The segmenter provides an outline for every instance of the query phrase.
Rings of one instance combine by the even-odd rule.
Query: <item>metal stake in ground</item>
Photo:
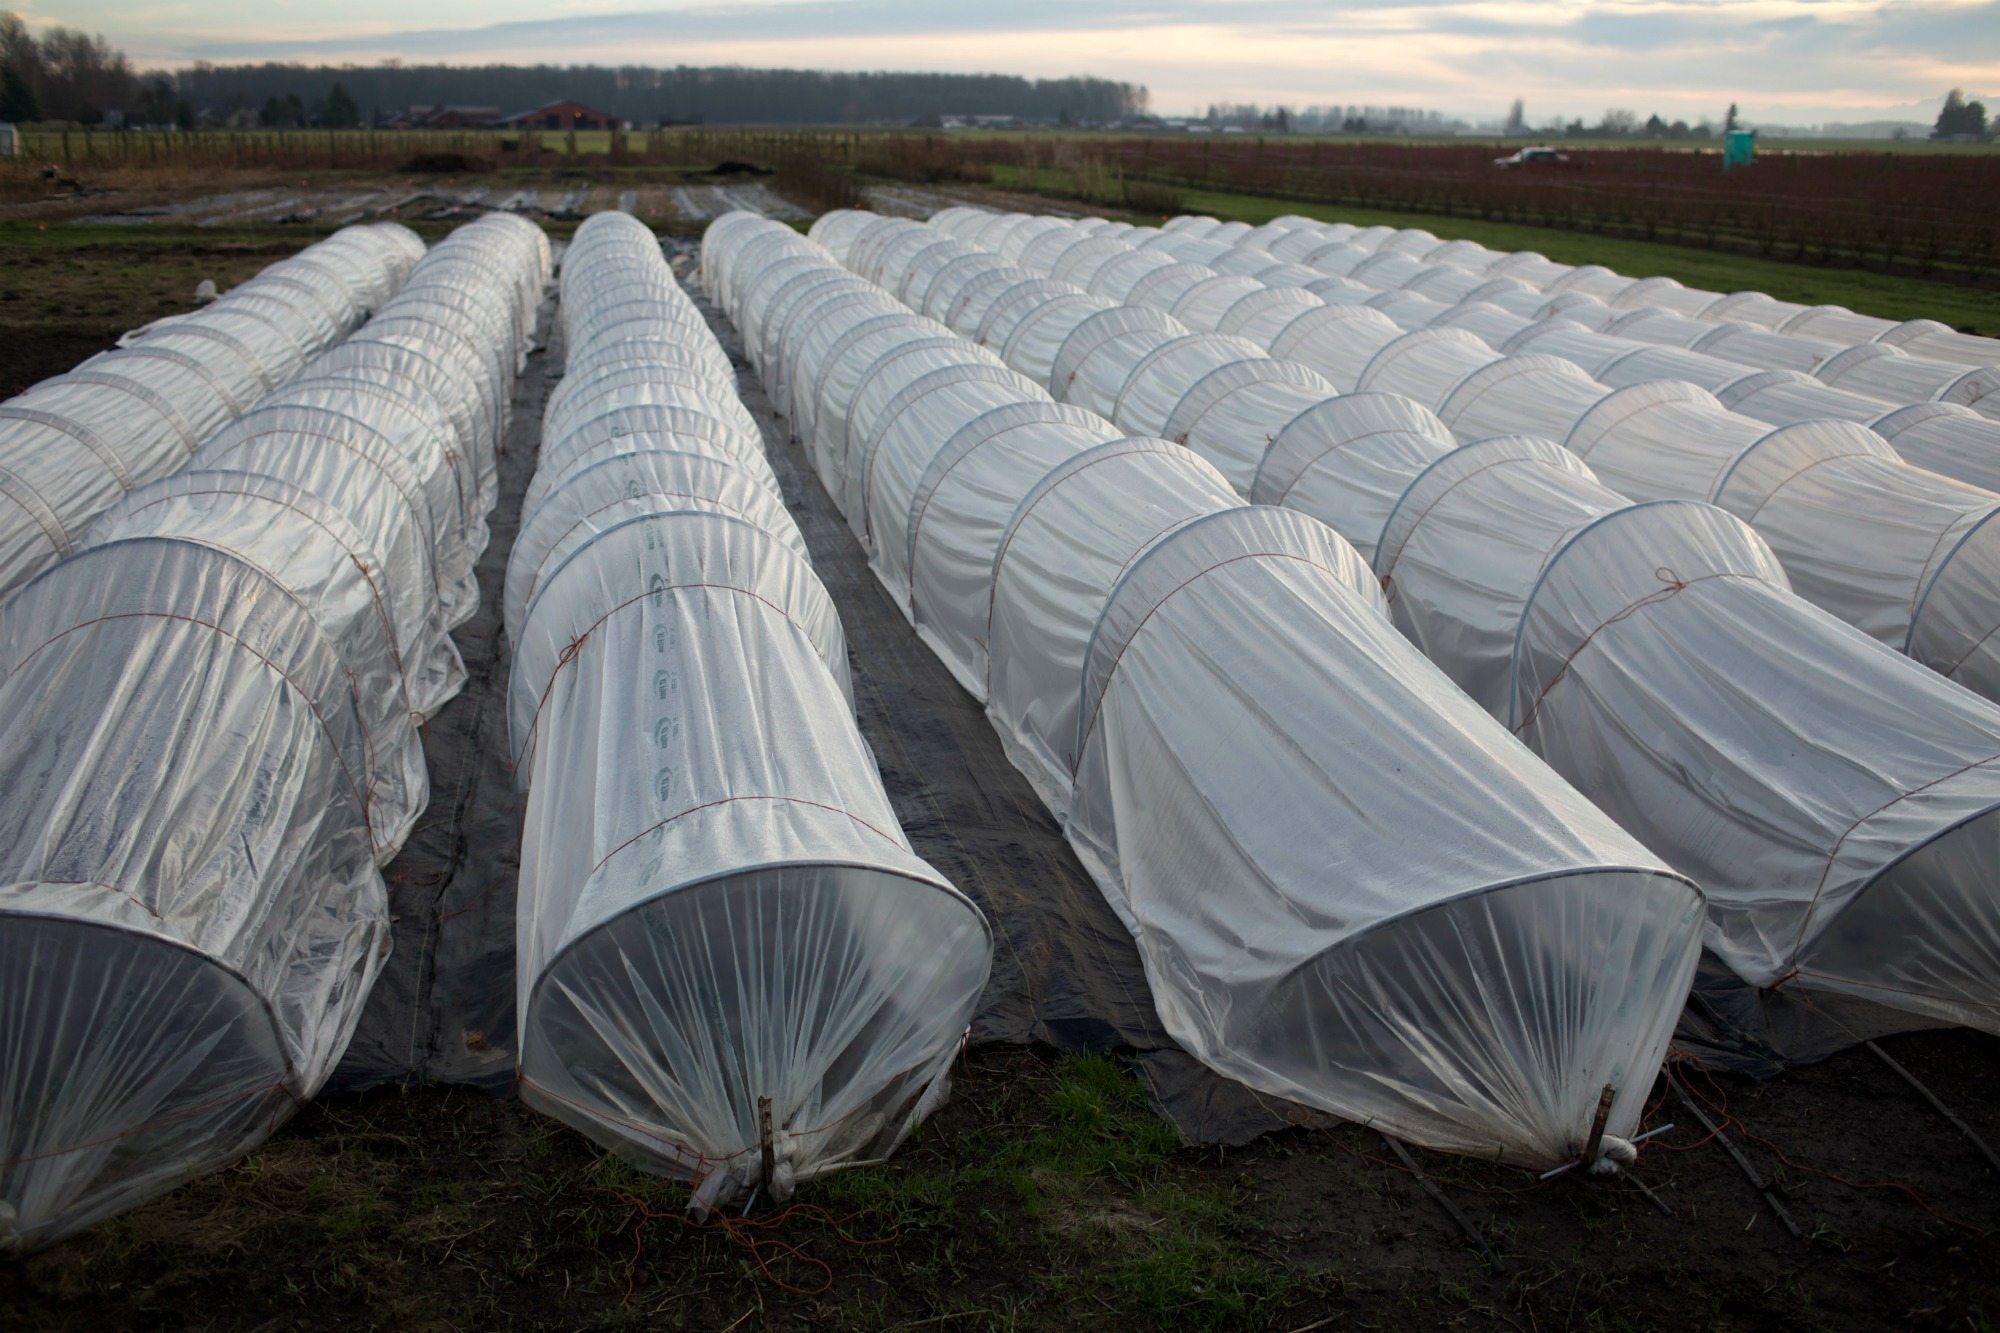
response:
[[[772,1122],[772,1102],[769,1096],[760,1095],[757,1099],[759,1123],[762,1176],[762,1183],[768,1187],[774,1179],[775,1167],[775,1155]]]
[[[1601,1092],[1589,1134],[1581,1158],[1586,1178],[1598,1159],[1615,1092],[1612,1085],[1605,1085]]]
[[[1668,1073],[1665,1077],[1676,1096],[1732,1159],[1744,1175],[1760,1192],[1775,1214],[1795,1238],[1803,1238],[1802,1230],[1782,1203],[1772,1186],[1762,1178],[1743,1154],[1687,1092],[1672,1074]]]
[[[1506,1272],[1506,1263],[1487,1243],[1479,1229],[1428,1176],[1398,1140],[1383,1134],[1384,1141],[1432,1199],[1438,1203],[1471,1241],[1495,1273]]]
[[[1913,1089],[1940,1115],[1961,1133],[1982,1155],[1996,1172],[2000,1172],[2000,1158],[1972,1127],[1943,1103],[1931,1090],[1906,1068],[1892,1057],[1874,1041],[1865,1042],[1866,1047]]]

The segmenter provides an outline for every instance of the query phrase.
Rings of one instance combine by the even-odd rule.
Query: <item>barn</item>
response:
[[[606,130],[618,128],[622,123],[620,118],[573,100],[558,100],[532,110],[524,111],[499,119],[494,123],[501,128],[523,130]]]

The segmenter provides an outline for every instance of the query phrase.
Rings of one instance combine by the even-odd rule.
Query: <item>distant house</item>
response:
[[[607,130],[621,127],[622,121],[617,117],[572,100],[559,100],[538,108],[495,119],[494,123],[502,128],[521,130]]]
[[[388,121],[385,127],[397,129],[461,129],[486,127],[498,120],[500,114],[497,106],[433,105],[410,107],[407,112]]]

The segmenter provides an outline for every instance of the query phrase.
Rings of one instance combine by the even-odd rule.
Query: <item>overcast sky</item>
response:
[[[1497,118],[1515,95],[1526,99],[1531,122],[1619,107],[1694,119],[1739,102],[1748,116],[1790,122],[1929,117],[1944,89],[2000,90],[2000,0],[1253,0],[741,0],[729,4],[615,0],[0,0],[35,23],[60,23],[103,33],[145,66],[250,60],[773,65],[814,68],[991,71],[1044,76],[1089,73],[1148,85],[1156,111],[1172,114],[1219,101],[1403,104]]]

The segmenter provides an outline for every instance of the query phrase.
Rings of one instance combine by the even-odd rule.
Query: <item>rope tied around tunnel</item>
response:
[[[1684,579],[1670,567],[1660,566],[1653,573],[1662,585],[1654,591],[1636,599],[1598,624],[1567,653],[1546,684],[1538,692],[1521,720],[1513,729],[1516,736],[1523,737],[1533,725],[1544,701],[1569,672],[1574,661],[1607,629],[1632,617],[1645,608],[1665,602],[1696,584],[1725,579],[1749,578],[1754,576],[1732,571],[1727,571]]]

